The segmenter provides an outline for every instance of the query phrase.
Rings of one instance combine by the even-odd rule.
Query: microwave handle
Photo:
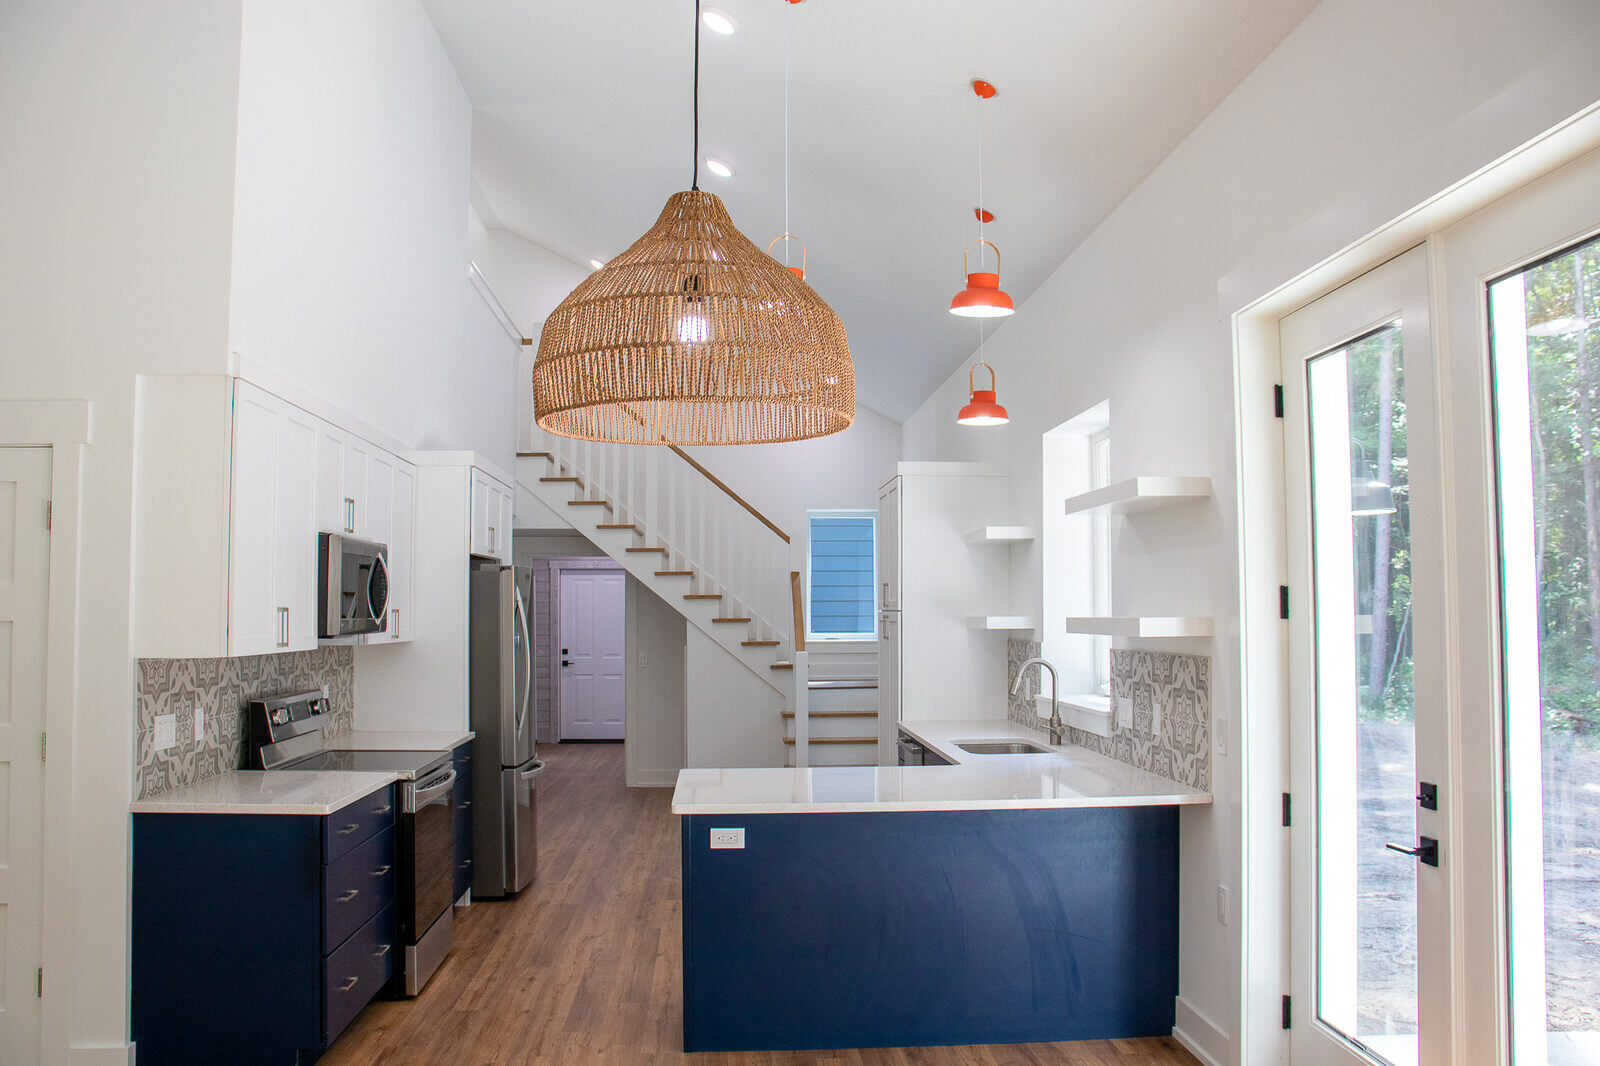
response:
[[[390,590],[389,586],[390,576],[385,556],[381,552],[374,557],[375,565],[368,581],[367,594],[370,617],[376,621],[383,619],[387,607]],[[384,581],[384,589],[383,602],[377,604],[373,600],[373,581],[381,570]]]

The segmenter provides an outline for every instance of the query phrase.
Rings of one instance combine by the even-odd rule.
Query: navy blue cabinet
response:
[[[453,764],[457,777],[454,793],[456,799],[454,811],[455,824],[454,829],[455,837],[453,898],[459,901],[472,885],[473,839],[472,809],[474,796],[472,780],[472,741],[453,749]]]
[[[385,984],[393,972],[395,944],[395,878],[394,787],[389,785],[330,815],[140,813],[133,816],[132,1032],[141,1066],[227,1063],[290,1066],[314,1061]]]

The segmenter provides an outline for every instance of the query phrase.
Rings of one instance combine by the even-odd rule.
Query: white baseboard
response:
[[[1206,1066],[1222,1066],[1231,1060],[1230,1040],[1224,1032],[1186,1001],[1182,996],[1176,998],[1175,1023],[1172,1032],[1172,1037]]]
[[[679,771],[675,769],[666,769],[652,770],[638,769],[635,774],[633,779],[627,782],[627,787],[675,787]]]
[[[68,1061],[71,1066],[135,1066],[135,1045],[131,1043],[126,1044],[103,1046],[75,1046],[70,1049]]]

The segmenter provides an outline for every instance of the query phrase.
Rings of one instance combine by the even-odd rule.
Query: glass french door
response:
[[[1292,950],[1291,1046],[1296,1064],[1380,1062],[1401,1066],[1449,1062],[1449,919],[1447,806],[1432,799],[1447,773],[1440,602],[1443,587],[1440,467],[1432,431],[1436,419],[1427,257],[1419,247],[1281,320],[1291,575],[1286,596],[1291,628],[1292,868]]]

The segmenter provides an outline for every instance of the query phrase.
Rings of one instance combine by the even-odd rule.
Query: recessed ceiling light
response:
[[[731,178],[733,174],[733,169],[727,164],[720,160],[713,157],[707,157],[705,161],[708,170],[719,177],[724,178]]]
[[[738,28],[737,22],[729,14],[717,9],[706,9],[702,15],[702,20],[705,25],[714,32],[726,36],[734,34]]]
[[[605,263],[597,259],[591,258],[590,263],[594,270],[601,270],[605,265]]]

